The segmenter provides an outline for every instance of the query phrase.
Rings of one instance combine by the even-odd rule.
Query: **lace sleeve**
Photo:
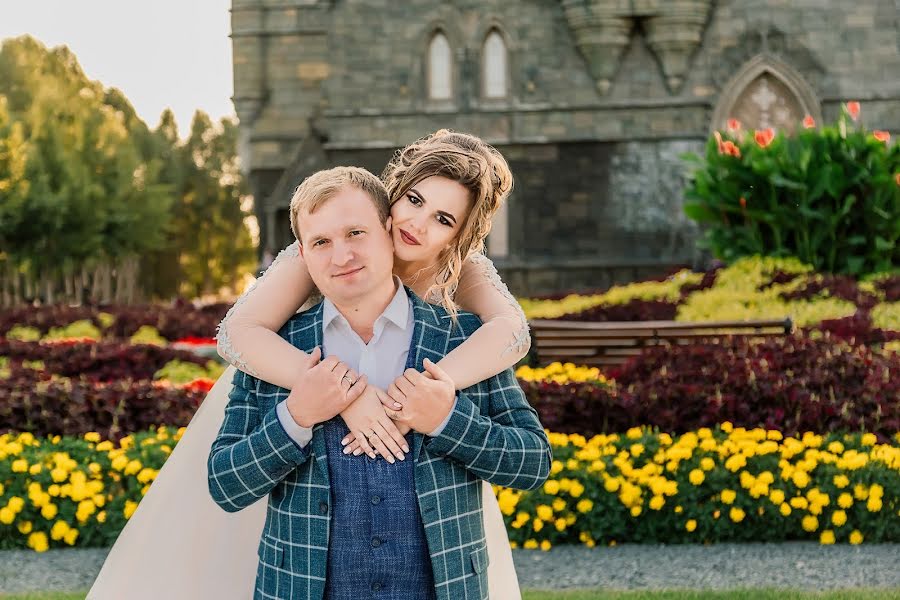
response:
[[[243,293],[229,310],[217,328],[217,350],[222,358],[242,371],[276,385],[290,389],[306,362],[307,354],[291,345],[276,333],[299,310],[318,295],[299,252],[299,246],[296,242],[281,251],[266,271]]]
[[[440,361],[441,366],[461,389],[488,378],[513,366],[527,354],[531,344],[528,325],[523,311],[500,277],[491,260],[482,254],[474,254],[464,264],[454,300],[462,309],[477,314],[483,322],[482,326],[463,343]]]

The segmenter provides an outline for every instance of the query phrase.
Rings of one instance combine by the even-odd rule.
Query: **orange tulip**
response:
[[[802,125],[807,129],[814,128],[816,125],[815,121],[811,115],[806,115],[806,116],[803,120]]]
[[[716,131],[713,133],[717,143],[718,153],[723,155],[724,151],[724,143],[720,132]]]
[[[875,139],[884,143],[888,143],[891,137],[889,132],[881,130],[875,130],[872,134]]]
[[[756,142],[760,147],[765,148],[773,142],[775,136],[775,132],[772,128],[768,128],[764,130],[759,130],[755,131],[754,137]]]
[[[741,158],[741,153],[739,147],[731,141],[725,141],[723,145],[724,153],[734,157]]]
[[[860,114],[860,103],[857,101],[849,101],[846,105],[849,114],[854,121],[857,120]]]
[[[732,118],[727,120],[727,127],[730,131],[735,132],[740,131],[741,127],[741,122],[736,119]]]

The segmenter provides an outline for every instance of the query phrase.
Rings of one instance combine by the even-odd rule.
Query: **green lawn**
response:
[[[746,590],[710,591],[677,590],[663,591],[614,591],[592,590],[558,591],[525,590],[523,600],[805,600],[810,599],[845,600],[894,599],[900,597],[900,589],[880,590],[853,590],[825,592],[821,593],[781,590],[748,589]],[[87,591],[78,593],[35,593],[14,595],[0,594],[0,600],[84,600]]]

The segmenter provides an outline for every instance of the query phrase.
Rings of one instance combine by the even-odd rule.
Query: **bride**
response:
[[[239,513],[226,513],[213,503],[208,491],[206,459],[223,419],[235,368],[284,388],[292,389],[301,372],[313,366],[314,358],[291,345],[276,333],[293,314],[319,300],[296,243],[284,249],[257,282],[239,298],[220,324],[217,337],[219,353],[232,365],[219,379],[194,416],[181,439],[115,543],[87,597],[91,599],[156,598],[184,599],[193,598],[242,599],[252,596],[258,561],[256,553],[265,518],[266,498]],[[491,146],[473,135],[440,130],[409,145],[394,156],[382,175],[390,197],[396,274],[418,295],[453,312],[458,307],[477,314],[484,323],[471,337],[437,363],[452,379],[461,390],[513,366],[528,352],[530,340],[526,318],[484,252],[484,241],[491,227],[491,219],[512,189],[512,174],[504,157]],[[488,576],[491,600],[521,598],[504,522],[490,484],[483,485],[484,517],[489,556]],[[341,415],[352,433],[344,440],[346,452],[380,453],[387,459],[397,448],[390,435],[370,438],[371,447],[359,432],[370,430],[370,415],[359,414],[352,405]],[[448,209],[461,203],[452,193],[462,194],[466,212]],[[388,422],[395,439],[407,431]],[[451,179],[457,186],[433,185],[436,179]]]

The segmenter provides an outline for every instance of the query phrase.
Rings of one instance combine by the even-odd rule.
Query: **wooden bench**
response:
[[[629,358],[639,354],[643,349],[651,346],[683,344],[717,340],[729,336],[767,337],[789,335],[794,328],[790,318],[765,320],[696,322],[659,321],[609,322],[587,322],[540,319],[530,321],[533,346],[539,365],[545,365],[553,361],[568,362],[593,366],[613,366],[622,364]]]

